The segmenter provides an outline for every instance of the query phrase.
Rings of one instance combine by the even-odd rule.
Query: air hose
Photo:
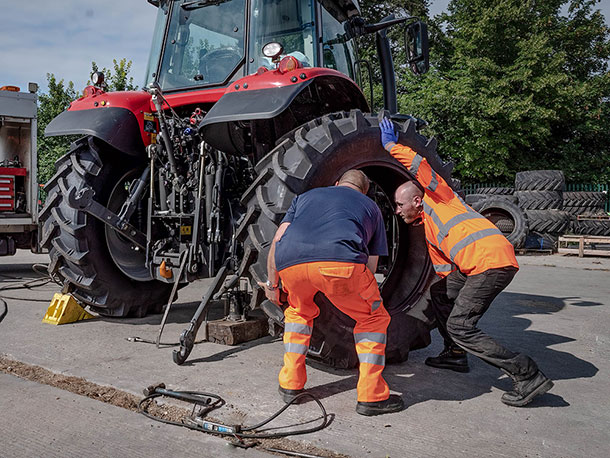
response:
[[[334,414],[328,414],[319,399],[309,392],[302,392],[272,415],[259,423],[251,426],[237,425],[225,425],[205,418],[209,412],[222,406],[226,403],[220,396],[210,393],[191,391],[182,391],[166,390],[164,383],[144,390],[145,397],[139,402],[138,407],[140,413],[153,420],[172,425],[184,427],[194,430],[221,436],[229,436],[239,439],[267,439],[284,437],[292,435],[300,435],[318,431],[330,425],[334,418]],[[264,432],[269,430],[260,430],[260,428],[268,424],[280,415],[293,404],[298,403],[306,397],[312,398],[318,405],[321,411],[320,424],[313,427],[288,431]],[[147,409],[150,401],[161,396],[165,396],[194,404],[193,413],[190,417],[186,417],[179,421],[168,420],[151,414]],[[269,429],[279,429],[288,428],[295,425],[288,425]],[[195,415],[196,406],[202,407]]]

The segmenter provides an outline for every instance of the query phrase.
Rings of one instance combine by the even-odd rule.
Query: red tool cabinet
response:
[[[7,167],[0,167],[0,212],[13,211],[15,210],[15,181],[16,177],[25,177],[27,172],[27,168]]]

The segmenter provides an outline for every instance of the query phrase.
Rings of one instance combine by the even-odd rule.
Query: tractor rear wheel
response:
[[[128,183],[141,173],[141,164],[131,161],[92,137],[84,137],[73,143],[69,152],[56,162],[56,173],[45,186],[48,195],[40,217],[43,227],[42,244],[50,250],[49,273],[68,286],[75,297],[101,315],[116,317],[136,316],[140,317],[150,313],[160,312],[162,307],[168,301],[171,286],[152,279],[144,265],[143,252],[100,221],[83,211],[70,207],[67,196],[73,190],[78,192],[89,186],[95,193],[95,201],[117,213],[126,194]]]
[[[433,325],[425,294],[433,275],[424,237],[423,226],[407,225],[394,215],[394,191],[402,183],[412,178],[408,171],[385,151],[381,145],[377,118],[355,110],[349,113],[338,113],[318,118],[297,130],[257,164],[258,177],[241,200],[248,205],[248,213],[258,215],[248,227],[246,246],[258,253],[257,260],[249,267],[254,286],[267,278],[266,261],[271,241],[284,215],[295,196],[313,188],[333,185],[348,169],[362,169],[372,181],[370,197],[376,200],[384,215],[388,232],[389,257],[381,259],[378,273],[384,305],[392,317],[388,332],[386,362],[400,362],[406,360],[410,349],[421,348],[430,343],[430,331]],[[315,321],[309,354],[327,365],[344,368],[355,367],[358,363],[353,337],[354,321],[335,307],[320,293],[315,299],[321,314]],[[399,135],[399,142],[409,146],[425,157],[447,182],[452,183],[450,175],[451,165],[443,163],[436,153],[436,141],[427,139],[416,132],[414,123],[408,121]]]

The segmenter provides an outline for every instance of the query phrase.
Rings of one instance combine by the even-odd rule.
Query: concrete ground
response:
[[[357,371],[308,367],[308,386],[335,417],[332,425],[321,431],[292,439],[318,448],[355,457],[449,456],[454,457],[533,456],[556,457],[607,457],[610,444],[610,268],[610,259],[552,256],[519,258],[522,268],[511,285],[501,294],[479,325],[510,348],[528,353],[555,382],[555,388],[525,408],[512,408],[499,403],[502,392],[510,388],[510,380],[499,371],[472,357],[470,374],[462,374],[425,367],[424,358],[437,354],[443,345],[435,330],[431,347],[411,353],[408,362],[387,367],[384,374],[393,392],[402,394],[408,409],[400,413],[366,418],[355,413]],[[232,348],[212,343],[197,344],[185,366],[176,366],[171,359],[172,348],[157,349],[154,345],[130,342],[130,336],[155,340],[162,315],[139,319],[117,320],[100,318],[56,327],[41,322],[56,285],[49,284],[39,288],[0,291],[9,304],[8,315],[0,325],[0,355],[24,363],[40,366],[59,374],[71,375],[138,395],[144,387],[160,381],[175,389],[208,391],[222,396],[228,404],[212,415],[228,423],[254,424],[282,407],[277,391],[277,374],[281,366],[283,347],[278,338],[268,337]],[[223,439],[173,426],[158,424],[128,410],[54,388],[0,373],[0,431],[3,456],[261,456],[265,451],[231,448]],[[200,281],[185,288],[171,313],[164,334],[164,341],[176,341],[196,308],[203,290]],[[20,252],[14,257],[0,258],[0,289],[36,277],[30,266],[36,262],[46,262],[46,256]],[[289,409],[279,422],[289,423],[317,417],[316,404],[309,402]]]

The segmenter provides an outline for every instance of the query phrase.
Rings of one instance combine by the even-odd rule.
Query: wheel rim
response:
[[[115,230],[109,226],[105,224],[105,231],[107,246],[111,257],[118,268],[128,277],[138,281],[146,281],[153,280],[150,270],[146,266],[146,255],[145,250],[138,246]],[[110,195],[107,207],[111,212],[118,213],[122,205],[129,194],[129,188],[132,182],[142,173],[135,168],[125,174],[115,185]],[[146,223],[137,224],[137,216],[138,210],[136,209],[129,222],[142,230],[141,225]]]
[[[515,222],[512,216],[508,212],[497,209],[493,209],[484,211],[482,215],[489,220],[502,232],[504,236],[510,236],[515,229]]]
[[[386,164],[361,167],[361,169],[370,179],[374,193],[374,199],[380,208],[386,224],[388,244],[390,250],[385,274],[381,280],[380,289],[386,310],[392,315],[409,309],[418,301],[423,292],[431,271],[431,267],[423,234],[423,226],[406,225],[394,212],[394,193],[397,187],[410,178],[404,169],[391,167]],[[410,275],[404,275],[407,268]]]

